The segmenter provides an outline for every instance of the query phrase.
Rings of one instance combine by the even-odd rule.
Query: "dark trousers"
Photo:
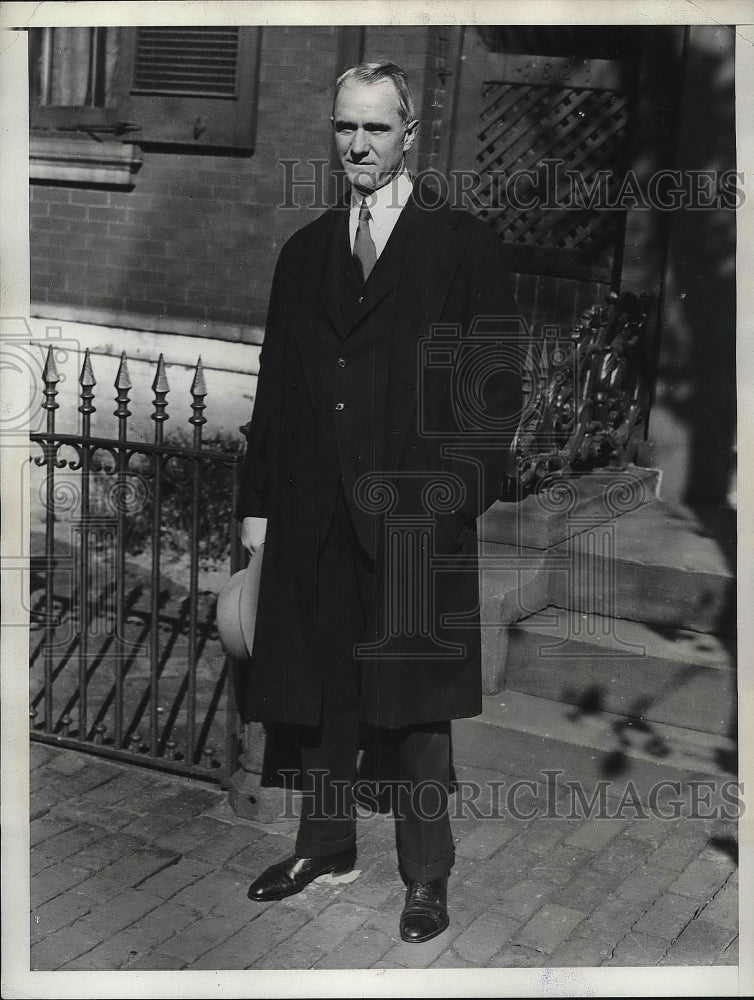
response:
[[[359,746],[360,664],[354,657],[354,644],[362,640],[366,607],[375,600],[376,586],[375,565],[359,542],[340,490],[334,517],[321,549],[318,570],[318,661],[322,677],[322,711],[320,725],[304,737],[302,748],[302,811],[296,846],[298,856],[317,857],[339,852],[353,845],[356,837],[353,790]],[[391,787],[399,865],[403,878],[427,882],[449,873],[455,856],[447,808],[450,765],[450,723],[443,721],[392,730],[378,729],[371,732],[376,757],[382,756],[385,743],[394,751],[399,771]]]

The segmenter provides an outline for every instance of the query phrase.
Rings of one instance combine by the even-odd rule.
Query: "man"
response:
[[[406,76],[395,64],[362,64],[337,80],[332,116],[337,154],[350,186],[350,197],[298,232],[283,247],[275,273],[238,509],[243,543],[252,554],[265,542],[247,705],[249,718],[299,727],[305,793],[294,855],[266,869],[248,889],[252,900],[280,899],[299,891],[321,874],[350,871],[356,860],[352,791],[361,724],[397,750],[403,795],[393,802],[399,869],[407,887],[399,931],[406,942],[428,941],[448,927],[447,879],[455,858],[447,807],[450,762],[450,719],[478,715],[481,705],[476,518],[500,493],[508,447],[520,407],[520,374],[514,369],[471,377],[506,432],[465,446],[456,434],[458,402],[447,379],[453,352],[478,319],[514,316],[515,308],[493,231],[470,215],[439,204],[436,193],[414,185],[405,168],[405,156],[415,141],[418,125]],[[427,379],[422,347],[437,327],[451,334],[451,344]]]

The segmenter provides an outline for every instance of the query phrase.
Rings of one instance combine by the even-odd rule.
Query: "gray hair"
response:
[[[385,63],[363,63],[350,68],[340,75],[336,81],[333,103],[333,108],[338,95],[343,86],[352,81],[357,81],[371,84],[387,80],[392,81],[397,93],[401,116],[406,123],[415,119],[415,109],[411,89],[405,72],[393,62]]]

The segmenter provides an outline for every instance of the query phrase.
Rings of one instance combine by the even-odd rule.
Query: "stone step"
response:
[[[701,781],[713,789],[712,799],[718,802],[723,789],[728,799],[736,795],[729,786],[736,778],[736,745],[734,739],[660,723],[642,723],[614,713],[595,710],[580,710],[559,702],[513,691],[506,691],[498,696],[485,696],[482,715],[452,722],[453,760],[461,775],[473,767],[529,780],[535,775],[543,790],[555,780],[551,772],[557,772],[557,783],[576,782],[587,791],[602,783],[612,797],[621,797],[630,783],[645,801],[661,782]]]
[[[569,575],[561,572],[552,576],[549,603],[582,611],[719,635],[736,635],[736,592],[735,569],[736,526],[735,510],[729,509],[703,509],[657,501],[614,520],[607,530],[604,525],[593,531],[587,531],[554,548],[554,555],[568,556],[574,568]]]
[[[517,503],[496,501],[480,518],[480,536],[500,543],[544,550],[562,542],[581,530],[584,523],[598,523],[615,519],[655,500],[659,483],[659,470],[630,465],[624,469],[596,469],[588,473],[543,481],[540,489],[525,496]]]
[[[494,523],[482,521],[481,562],[483,621],[488,625],[517,621],[550,605],[653,624],[727,636],[736,634],[736,592],[735,569],[736,523],[735,510],[692,508],[657,500],[605,522],[580,518],[578,532],[548,549],[504,543],[492,529]]]
[[[735,646],[734,641],[687,630],[662,627],[550,607],[509,628],[504,690],[516,691],[579,707],[583,711],[609,711],[644,722],[663,723],[723,736],[733,733],[736,714]]]

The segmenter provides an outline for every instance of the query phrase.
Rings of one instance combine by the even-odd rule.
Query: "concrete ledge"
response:
[[[31,316],[41,318],[160,334],[171,334],[244,344],[261,345],[264,338],[264,328],[259,326],[244,326],[220,323],[209,320],[199,320],[175,316],[121,311],[52,302],[33,302],[31,306]]]

